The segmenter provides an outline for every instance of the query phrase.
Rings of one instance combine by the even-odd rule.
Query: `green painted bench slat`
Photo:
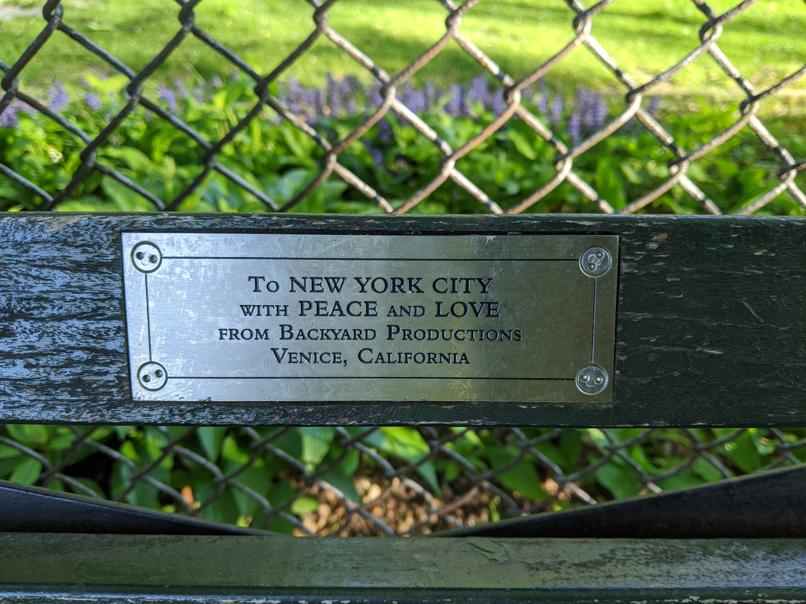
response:
[[[246,596],[289,601],[319,594],[322,599],[371,601],[393,596],[394,601],[500,601],[504,598],[576,601],[670,600],[673,594],[722,599],[781,599],[806,597],[806,541],[800,539],[728,540],[464,539],[305,539],[277,536],[173,536],[0,533],[0,595],[13,593],[58,601],[59,593],[70,592],[73,596],[117,594],[111,601],[146,602],[146,594],[195,595],[199,598]],[[119,594],[135,595],[126,600]]]

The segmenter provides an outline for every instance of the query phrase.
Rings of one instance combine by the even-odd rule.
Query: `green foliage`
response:
[[[216,157],[221,166],[240,175],[250,187],[263,192],[283,206],[320,174],[323,149],[309,136],[265,107]],[[122,123],[98,153],[98,159],[164,201],[174,200],[201,172],[202,147],[167,121],[139,108]],[[440,174],[442,156],[440,150],[405,121],[391,114],[338,156],[341,163],[397,206]],[[523,122],[515,118],[461,159],[456,166],[505,209],[514,206],[550,181],[556,173],[557,152]],[[668,163],[675,157],[644,128],[633,121],[574,160],[574,171],[599,192],[617,210],[659,186],[669,178]],[[688,168],[688,174],[724,212],[738,211],[743,204],[773,188],[778,181],[779,159],[747,127]],[[66,186],[81,163],[82,139],[43,116],[18,110],[14,128],[0,128],[0,161],[49,192]],[[221,139],[253,108],[256,99],[248,83],[240,80],[200,93],[165,99],[197,134],[212,143]],[[64,211],[147,211],[155,209],[144,197],[108,175],[93,171],[58,208]],[[257,197],[213,170],[198,188],[182,200],[179,210],[195,212],[259,212],[267,210]],[[75,91],[63,115],[91,137],[99,133],[123,105],[124,78],[91,79],[91,92],[102,106],[91,110]],[[661,114],[660,119],[680,147],[691,151],[730,126],[737,116],[703,105],[695,112]],[[298,212],[379,212],[377,205],[333,175],[293,209]],[[422,112],[422,117],[452,148],[459,148],[495,118],[491,111],[477,104],[469,114],[450,114],[438,107]],[[413,211],[433,213],[471,213],[487,211],[471,195],[449,180]],[[595,211],[595,206],[576,189],[564,182],[529,211]],[[0,210],[40,210],[44,201],[25,188],[4,178],[0,180]],[[366,115],[317,117],[314,127],[333,144],[360,126]],[[645,209],[651,212],[693,213],[703,209],[678,185]],[[783,192],[763,213],[803,214],[803,209]],[[570,115],[543,117],[567,144],[572,144]],[[806,137],[787,127],[785,144],[795,157],[806,155]]]
[[[294,526],[290,518],[316,512],[321,503],[316,494],[305,490],[305,476],[315,476],[357,504],[363,501],[355,482],[362,476],[381,483],[389,467],[420,480],[437,498],[467,490],[472,475],[464,464],[469,463],[476,474],[484,475],[525,504],[542,502],[550,509],[562,509],[568,505],[556,490],[556,467],[565,475],[577,475],[577,483],[599,500],[624,498],[647,492],[646,479],[665,489],[694,486],[724,477],[722,468],[736,475],[761,469],[781,457],[779,436],[768,429],[750,429],[739,432],[728,429],[661,430],[627,429],[571,429],[559,431],[531,428],[520,433],[507,430],[450,428],[453,438],[442,445],[454,455],[436,454],[418,429],[406,427],[348,428],[340,436],[334,428],[258,428],[253,431],[219,427],[187,428],[128,427],[74,428],[59,426],[9,425],[0,428],[0,478],[23,484],[42,484],[48,467],[56,466],[74,481],[70,483],[51,474],[43,484],[51,488],[110,496],[132,504],[171,511],[178,508],[176,499],[157,489],[153,481],[143,480],[143,473],[181,494],[187,505],[207,519],[292,533]],[[804,429],[779,432],[788,444],[806,437]],[[375,454],[367,455],[344,443],[354,438]],[[239,487],[225,485],[208,465],[214,465]],[[112,458],[98,449],[99,444],[120,452],[122,458]],[[693,444],[705,444],[709,457],[696,455]],[[806,462],[806,446],[791,450],[802,462]],[[264,516],[265,502],[283,514]],[[491,519],[500,516],[497,502],[490,502]],[[84,445],[73,446],[84,431]],[[175,442],[184,449],[181,453],[171,444]],[[16,448],[2,437],[15,440]],[[33,450],[43,461],[30,455]]]

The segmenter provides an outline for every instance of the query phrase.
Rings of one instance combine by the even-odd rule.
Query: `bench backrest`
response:
[[[806,221],[792,218],[627,217],[557,215],[513,217],[388,217],[6,214],[0,218],[0,422],[37,422],[330,425],[335,424],[416,424],[425,423],[586,426],[710,425],[714,426],[799,425],[806,424]],[[210,393],[191,388],[148,390],[162,379],[155,366],[131,363],[150,346],[149,322],[137,317],[150,309],[161,316],[198,317],[219,308],[217,300],[232,298],[232,309],[242,313],[241,300],[269,300],[270,276],[258,269],[309,253],[322,269],[317,275],[355,277],[355,263],[347,275],[337,268],[351,244],[367,259],[367,246],[377,245],[387,276],[401,279],[378,287],[398,287],[399,300],[415,301],[422,274],[431,288],[437,275],[473,280],[496,277],[504,285],[486,292],[483,280],[446,301],[445,313],[453,301],[479,303],[459,305],[454,312],[494,313],[486,319],[448,316],[440,326],[454,329],[488,324],[509,331],[498,358],[474,343],[450,341],[439,349],[453,353],[480,350],[489,385],[470,388],[463,399],[464,367],[438,367],[451,389],[417,379],[419,369],[362,367],[365,373],[332,379],[321,373],[331,396],[319,385],[309,391],[244,385],[254,375]],[[207,235],[216,235],[217,259],[250,244],[243,236],[260,234],[260,246],[281,234],[328,236],[317,240],[295,238],[287,257],[247,258],[248,269],[224,263],[204,265],[203,271],[240,272],[243,290],[214,292],[193,313],[192,289],[171,289],[184,278],[189,284],[202,269],[176,268],[159,283],[172,287],[159,293],[156,284],[147,305],[136,302],[134,289],[147,282],[151,249],[138,258],[133,248],[150,234],[203,258]],[[572,272],[580,280],[577,256],[581,248],[613,251],[609,277],[593,287],[593,314],[558,326],[529,317],[550,302],[552,314],[578,301],[580,289],[564,289]],[[552,365],[551,346],[562,359],[582,329],[593,330],[593,365],[603,367],[607,389],[586,397],[579,383],[600,374],[574,375]],[[194,341],[228,359],[260,345],[268,358],[283,342],[238,343],[243,335],[254,340],[255,332],[229,332],[231,325],[222,321],[223,332],[200,333]],[[506,370],[528,367],[530,360],[518,358],[519,349],[533,355],[536,369],[568,384],[505,384]],[[352,299],[345,293],[321,292],[327,281],[301,283],[311,270],[296,275],[310,301],[325,301],[324,312],[332,312],[332,302]],[[329,317],[323,326],[388,326],[389,318]],[[525,259],[494,252],[474,256],[478,239],[506,238],[506,247]],[[523,266],[547,250],[554,255],[547,261],[574,260],[553,272]],[[411,258],[390,259],[388,239],[403,237],[400,249],[413,250]],[[172,379],[189,364],[175,356],[162,364]],[[173,332],[193,335],[193,325],[161,325],[163,342]],[[321,350],[362,350],[356,341],[340,341]],[[512,343],[512,330],[523,328],[522,343]],[[393,389],[381,386],[382,376],[395,376]],[[522,279],[522,290],[515,288],[518,278],[533,275],[546,281]],[[411,351],[428,351],[430,344],[419,342]],[[445,249],[457,249],[456,258],[446,258]],[[400,324],[416,325],[416,318],[406,317]],[[318,240],[333,248],[310,248]],[[215,280],[196,283],[213,290]],[[411,376],[409,390],[398,377]],[[357,276],[378,276],[369,269]],[[400,269],[388,274],[391,261]],[[358,296],[364,303],[377,295]]]

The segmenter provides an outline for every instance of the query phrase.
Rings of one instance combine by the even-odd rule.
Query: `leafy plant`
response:
[[[324,151],[310,136],[267,106],[215,157],[219,165],[244,179],[244,188],[213,170],[195,190],[183,195],[201,172],[204,149],[182,129],[140,107],[126,118],[97,153],[98,162],[115,169],[163,201],[182,197],[181,211],[261,212],[267,209],[248,189],[261,191],[283,206],[319,175]],[[339,161],[396,206],[438,176],[444,156],[438,145],[420,134],[410,122],[390,112],[358,141],[339,154]],[[554,178],[559,152],[519,119],[515,117],[457,162],[457,168],[505,209],[513,206]],[[675,157],[651,132],[633,120],[575,159],[573,171],[591,185],[617,210],[659,186],[670,177],[668,165]],[[51,193],[66,186],[81,163],[80,153],[86,145],[79,136],[17,101],[0,116],[0,162]],[[747,127],[689,167],[687,173],[724,212],[733,211],[778,184],[779,159]],[[407,85],[397,94],[445,143],[455,149],[472,139],[506,107],[501,90],[480,79],[445,90],[431,84],[419,89]],[[296,115],[332,144],[359,128],[380,101],[379,89],[363,87],[357,80],[329,78],[328,89],[317,90],[294,83],[272,92]],[[163,109],[177,115],[195,135],[213,143],[225,137],[258,102],[250,84],[242,79],[191,89],[179,82],[173,89],[162,84],[155,93]],[[524,102],[567,146],[574,146],[615,118],[623,102],[607,99],[595,91],[580,90],[573,100],[553,95],[540,84],[523,92]],[[48,102],[51,108],[90,139],[101,131],[126,103],[123,77],[101,79],[88,76],[87,89],[69,93],[58,84],[52,88]],[[155,207],[135,190],[96,170],[58,207],[66,211],[150,211]],[[654,98],[648,106],[682,149],[693,150],[732,124],[737,116],[704,104],[695,111],[667,111]],[[378,212],[376,204],[334,175],[293,209],[302,212]],[[486,211],[470,194],[449,180],[413,211],[433,213],[462,213]],[[564,182],[529,211],[589,211],[597,209],[579,191]],[[43,208],[43,199],[19,184],[4,178],[0,179],[0,210],[30,210]],[[645,211],[684,213],[701,212],[700,204],[677,185],[647,207]],[[802,214],[804,210],[783,192],[763,213]],[[795,157],[806,152],[806,138],[795,129],[786,128],[786,145]]]

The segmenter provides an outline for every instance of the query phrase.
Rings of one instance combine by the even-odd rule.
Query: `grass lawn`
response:
[[[703,18],[691,3],[681,0],[618,1],[594,18],[593,33],[613,58],[636,82],[644,82],[695,48]],[[462,22],[461,31],[510,73],[518,77],[539,65],[573,38],[572,13],[561,0],[488,0],[473,8]],[[329,10],[329,23],[390,73],[401,69],[444,34],[446,10],[435,0],[340,0]],[[244,58],[261,73],[269,71],[313,30],[312,8],[301,0],[204,0],[196,10],[196,23]],[[806,7],[795,0],[761,0],[726,25],[719,43],[722,49],[757,89],[764,89],[806,62]],[[136,69],[142,68],[179,29],[177,5],[169,0],[139,0],[135,2],[114,2],[110,0],[68,0],[64,2],[64,21]],[[23,73],[23,87],[42,90],[56,78],[76,84],[87,69],[105,73],[110,68],[58,31]],[[658,92],[678,97],[705,97],[734,106],[743,96],[709,56],[703,56],[678,74]],[[0,61],[14,62],[45,24],[35,0],[0,0]],[[546,82],[555,89],[570,91],[581,85],[620,94],[623,90],[610,73],[581,46],[551,71]],[[368,81],[369,75],[324,37],[284,75],[312,85],[323,81],[326,74],[344,75],[351,72]],[[160,79],[207,77],[232,71],[222,58],[197,40],[188,38],[157,73]],[[482,73],[479,66],[453,43],[416,77],[447,85]],[[766,104],[780,114],[790,114],[806,103],[806,79],[801,79]],[[713,0],[714,10],[726,10],[733,1]]]

